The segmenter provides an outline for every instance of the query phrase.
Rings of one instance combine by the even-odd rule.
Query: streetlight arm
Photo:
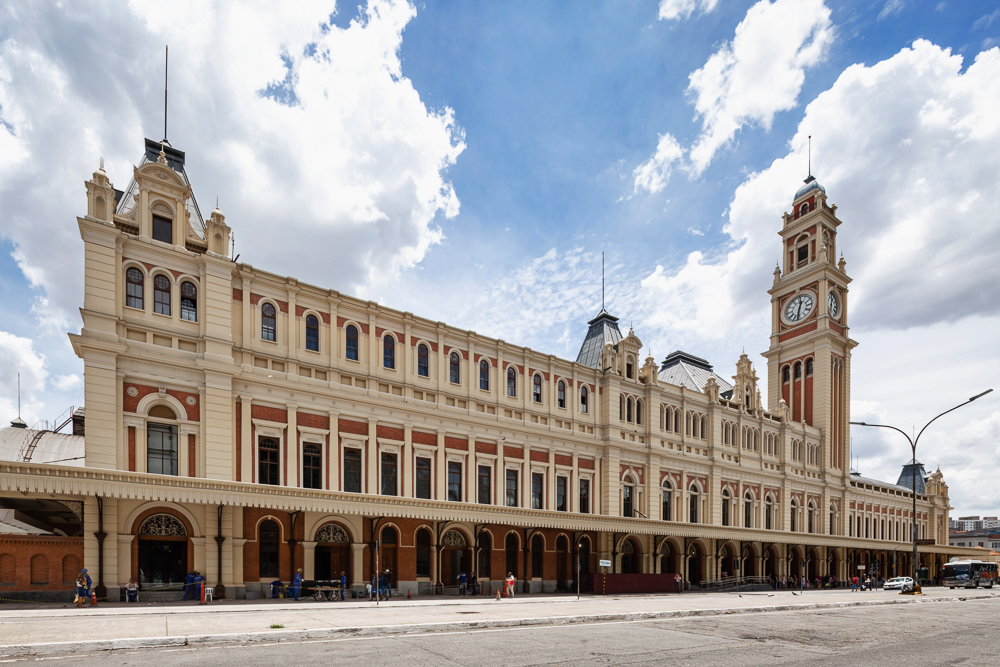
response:
[[[970,403],[979,398],[991,392],[992,388],[988,390],[970,398],[966,401],[936,416],[925,425],[918,434],[914,444],[918,441],[920,437],[927,427],[939,418]]]
[[[849,424],[855,425],[859,425],[873,427],[878,427],[891,429],[896,431],[900,433],[907,439],[911,446],[911,448],[915,449],[915,441],[907,434],[902,430],[896,427],[888,425],[876,424],[871,424],[864,422],[853,422],[853,421]]]

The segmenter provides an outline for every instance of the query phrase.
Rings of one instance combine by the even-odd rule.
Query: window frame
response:
[[[360,361],[359,356],[359,328],[353,324],[348,324],[345,328],[345,358],[349,360]]]
[[[319,318],[315,315],[310,313],[306,315],[305,322],[305,344],[306,350],[320,352],[319,322]]]
[[[395,346],[396,342],[394,336],[388,333],[383,336],[383,368],[393,370],[395,370]]]
[[[557,407],[564,409],[566,408],[566,383],[562,380],[557,381]]]
[[[126,286],[126,299],[125,306],[139,310],[144,310],[144,297],[145,275],[140,269],[134,266],[130,266],[125,270]],[[139,276],[137,281],[131,280],[134,275]],[[138,305],[134,305],[137,301]]]
[[[460,384],[461,377],[460,372],[460,355],[456,350],[449,353],[449,379],[452,384]]]
[[[451,502],[463,502],[462,491],[462,463],[455,461],[447,461],[447,500]]]
[[[277,326],[277,309],[271,302],[266,302],[261,305],[261,340],[272,342],[277,342],[276,338]],[[270,326],[268,323],[270,320]]]
[[[323,489],[323,459],[322,444],[311,442],[303,442],[302,472],[303,488],[319,490]],[[315,485],[310,485],[310,477],[315,477]],[[309,465],[311,459],[315,459],[315,466]],[[314,452],[309,452],[310,448],[314,449]]]
[[[379,459],[379,495],[386,496],[400,496],[398,481],[399,459],[397,454],[390,452],[381,452]],[[389,469],[387,472],[387,465]]]
[[[429,347],[423,343],[419,343],[417,350],[417,376],[422,377],[429,378]]]
[[[505,469],[504,502],[504,506],[509,507],[519,507],[519,470],[512,468]]]
[[[174,238],[173,231],[174,221],[172,217],[169,218],[165,216],[153,214],[151,222],[151,239],[159,242],[166,243],[170,245],[174,245]],[[164,240],[164,236],[170,240]],[[166,230],[166,234],[162,233]]]
[[[556,488],[555,511],[568,512],[569,508],[568,497],[569,478],[564,475],[557,475],[556,480]]]
[[[542,389],[542,377],[540,373],[535,373],[532,377],[532,401],[541,405],[543,396]]]
[[[490,387],[489,377],[490,365],[486,359],[481,359],[479,366],[479,386],[480,390],[489,391]]]
[[[493,471],[491,467],[486,465],[477,464],[477,500],[478,504],[484,504],[488,505],[492,504],[492,481]]]
[[[508,397],[516,398],[517,394],[516,388],[517,380],[517,370],[512,366],[508,366],[507,371],[507,388],[506,392]]]
[[[281,486],[281,468],[280,464],[281,446],[281,442],[279,438],[268,436],[258,436],[257,447],[257,483],[272,486]],[[264,460],[264,451],[268,452],[268,460]],[[273,460],[271,460],[271,453],[273,453]],[[269,471],[265,476],[265,470]],[[273,448],[270,446],[273,442]]]
[[[590,499],[590,490],[591,482],[590,478],[581,478],[578,485],[579,503],[579,513],[591,514]]]
[[[180,319],[183,321],[194,322],[198,322],[197,307],[198,296],[197,298],[198,287],[190,280],[185,280],[180,283],[179,291],[180,293]],[[194,294],[185,294],[185,287],[190,287]]]
[[[168,317],[171,317],[172,311],[172,282],[169,277],[161,273],[153,274],[154,299],[153,306],[154,304],[153,313]],[[161,285],[165,283],[165,290]]]
[[[580,410],[582,414],[589,414],[589,391],[586,385],[581,387],[580,394],[581,403],[580,406]]]
[[[544,474],[540,472],[531,472],[531,509],[540,510],[545,509],[544,497],[545,491]]]
[[[150,474],[156,474],[174,476],[179,476],[179,454],[180,440],[177,425],[148,422],[145,429],[147,442],[146,460],[146,471]],[[154,449],[151,445],[150,436],[154,433],[158,433],[162,444],[164,435],[170,436],[168,444],[172,444],[172,450],[162,446],[154,450],[160,452],[159,456],[153,456]],[[159,471],[152,470],[151,464],[154,460],[159,461]],[[169,463],[173,470],[164,472],[164,463]]]
[[[416,456],[414,462],[414,498],[431,500],[433,496],[433,462],[431,458],[422,456]],[[421,487],[426,483],[426,495],[421,495]],[[426,472],[426,479],[421,479],[421,474]]]
[[[345,447],[343,448],[342,461],[342,467],[343,491],[349,493],[363,493],[363,459],[361,449],[354,447]],[[352,464],[357,463],[357,471],[352,470],[348,471],[348,462],[349,458]],[[348,475],[351,475],[350,484]]]

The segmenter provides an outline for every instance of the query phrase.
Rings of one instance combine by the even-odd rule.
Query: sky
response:
[[[770,321],[769,289],[780,250],[778,230],[797,188],[811,167],[843,220],[838,239],[851,276],[852,418],[917,431],[932,417],[999,383],[1000,345],[1000,10],[992,0],[831,0],[676,0],[551,2],[402,0],[265,2],[25,2],[0,5],[0,331],[0,424],[17,416],[17,374],[21,376],[21,415],[31,425],[82,403],[82,368],[66,337],[80,327],[82,247],[75,219],[86,211],[84,183],[103,161],[115,186],[124,188],[148,138],[162,138],[164,45],[170,45],[169,141],[187,154],[187,168],[203,212],[218,199],[244,263],[574,360],[590,320],[601,308],[601,253],[606,263],[608,309],[635,332],[658,361],[677,348],[708,359],[727,378],[745,349],[764,378]],[[930,470],[940,467],[950,488],[953,516],[1000,515],[1000,394],[999,390],[935,422],[920,439],[917,456]],[[910,453],[905,438],[889,430],[852,427],[854,464],[863,475],[894,482]]]

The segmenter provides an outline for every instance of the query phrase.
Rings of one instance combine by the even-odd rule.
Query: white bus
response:
[[[996,563],[990,563],[977,560],[956,560],[945,564],[942,581],[943,585],[948,586],[953,589],[957,587],[974,588],[981,586],[988,588],[992,588],[997,579],[998,568]]]

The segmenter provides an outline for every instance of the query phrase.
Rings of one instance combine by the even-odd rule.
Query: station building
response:
[[[6,429],[12,460],[0,461],[0,507],[19,507],[22,531],[0,534],[0,595],[60,589],[83,562],[112,596],[134,577],[150,590],[181,581],[191,569],[203,572],[219,597],[257,597],[273,579],[288,581],[299,567],[307,579],[332,579],[344,571],[352,587],[362,588],[378,564],[401,594],[449,592],[463,570],[494,591],[509,571],[522,591],[556,591],[574,587],[578,556],[583,582],[600,569],[616,574],[680,574],[691,588],[735,574],[849,578],[860,565],[888,576],[908,573],[910,530],[919,530],[921,563],[935,572],[948,556],[970,551],[948,546],[949,498],[941,472],[918,474],[916,517],[905,478],[894,484],[852,475],[849,430],[851,359],[849,277],[836,243],[841,222],[823,187],[812,177],[790,197],[790,211],[780,217],[773,286],[768,292],[773,311],[764,380],[744,354],[727,372],[692,354],[676,351],[661,362],[642,356],[640,336],[603,309],[592,320],[576,360],[563,359],[301,281],[230,258],[230,228],[218,207],[203,218],[185,168],[186,155],[165,142],[150,141],[125,190],[117,190],[101,166],[86,183],[86,214],[77,219],[85,259],[83,327],[69,338],[84,364],[85,402],[72,462],[23,457],[31,429]],[[761,382],[766,380],[768,404],[761,402]],[[24,534],[33,520],[43,532]]]

